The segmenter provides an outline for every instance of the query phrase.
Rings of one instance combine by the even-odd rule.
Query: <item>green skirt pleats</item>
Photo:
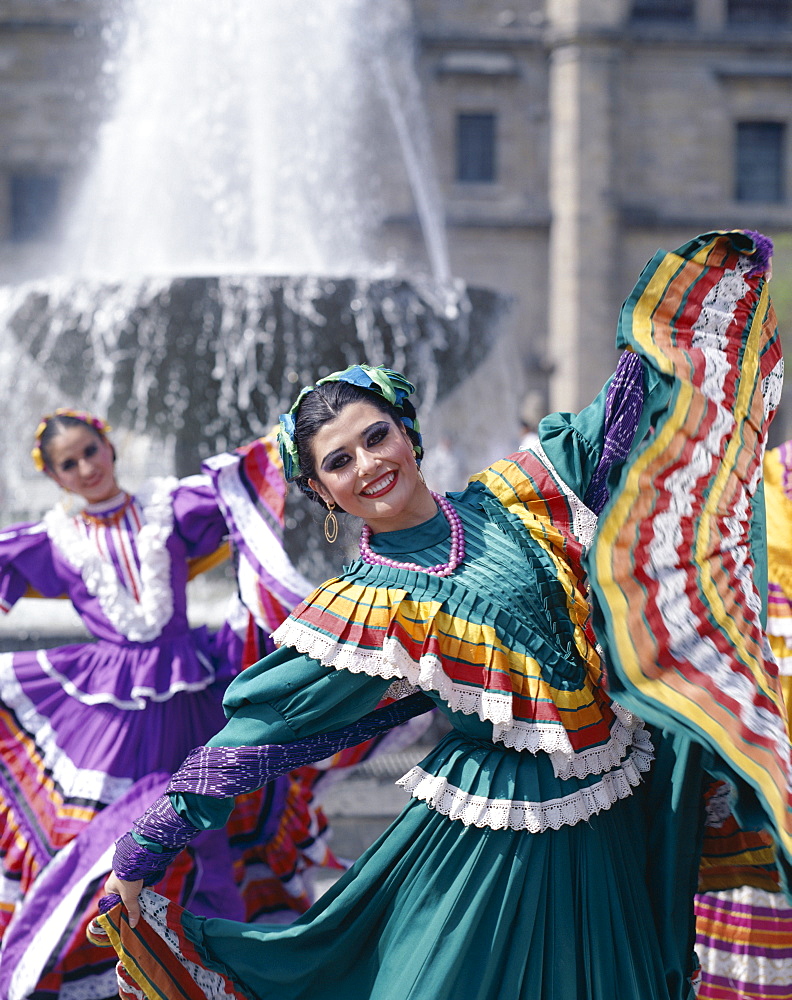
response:
[[[693,879],[689,872],[669,871],[664,857],[650,855],[651,786],[644,786],[589,821],[539,834],[463,826],[413,800],[384,834],[310,910],[291,926],[246,925],[184,914],[183,929],[210,966],[230,972],[250,997],[259,1000],[686,1000],[690,995]],[[691,921],[657,921],[658,887],[681,876]],[[680,862],[676,853],[668,859],[672,866]],[[695,843],[695,825],[687,831]]]

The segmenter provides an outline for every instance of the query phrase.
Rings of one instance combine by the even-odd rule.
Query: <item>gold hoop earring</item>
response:
[[[324,524],[324,532],[327,542],[331,544],[337,540],[338,534],[338,522],[334,512],[336,506],[334,502],[330,501],[327,505],[327,513]]]
[[[426,486],[426,482],[424,476],[420,467],[416,464],[417,472],[419,480]]]

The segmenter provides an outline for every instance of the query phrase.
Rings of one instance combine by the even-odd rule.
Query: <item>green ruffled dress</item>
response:
[[[792,879],[792,766],[780,693],[762,643],[762,500],[760,463],[769,421],[780,397],[782,362],[766,280],[768,254],[764,237],[739,232],[707,234],[649,262],[621,315],[618,342],[640,357],[646,395],[632,449],[609,469],[610,500],[598,520],[583,501],[604,451],[605,393],[579,415],[557,414],[541,422],[538,447],[495,464],[451,498],[465,525],[466,560],[449,578],[357,562],[313,592],[274,635],[281,649],[233,681],[225,701],[229,721],[212,746],[284,743],[341,728],[374,709],[383,696],[418,687],[449,717],[453,731],[399,782],[410,796],[400,817],[312,909],[287,928],[198,919],[149,891],[140,897],[145,919],[131,932],[118,906],[98,921],[122,959],[124,997],[275,1000],[691,1000],[695,987],[693,905],[704,829],[703,788],[708,770],[732,783],[735,815],[773,832],[781,874]],[[397,560],[432,566],[448,559],[449,529],[439,515],[415,530],[374,535],[373,547]],[[176,809],[197,828],[222,826],[231,803],[187,794],[172,797]],[[718,802],[711,823],[723,822]]]
[[[692,904],[700,849],[702,771],[686,744],[650,734],[627,712],[610,727],[610,739],[571,760],[550,750],[556,735],[552,724],[526,729],[520,742],[549,739],[545,749],[518,749],[493,740],[494,724],[470,709],[468,696],[428,691],[454,727],[402,783],[412,795],[398,819],[308,913],[286,928],[181,915],[182,928],[207,967],[228,974],[245,997],[295,1000],[688,1000],[695,968]],[[465,527],[467,558],[450,582],[416,572],[353,564],[342,579],[362,588],[401,592],[414,601],[440,603],[456,622],[497,623],[498,639],[518,656],[536,656],[543,682],[560,703],[586,687],[587,665],[575,648],[566,595],[546,552],[531,543],[524,528],[481,481],[452,498]],[[235,679],[226,699],[227,726],[209,745],[217,746],[285,743],[346,725],[375,708],[391,685],[391,678],[329,667],[287,646]],[[582,494],[600,456],[605,395],[578,416],[556,415],[543,423],[541,438],[546,457],[573,491]],[[431,566],[447,558],[450,530],[441,513],[416,529],[373,536],[377,552]],[[200,828],[221,824],[228,803],[187,795],[173,798],[184,817]],[[645,426],[665,403],[665,389],[655,381],[643,413]]]

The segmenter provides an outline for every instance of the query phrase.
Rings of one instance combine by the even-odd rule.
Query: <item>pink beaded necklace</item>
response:
[[[451,503],[444,497],[430,490],[431,495],[440,508],[451,530],[451,548],[448,562],[430,567],[426,567],[410,562],[400,562],[381,555],[371,549],[370,540],[372,532],[369,526],[365,525],[360,536],[359,545],[360,556],[364,562],[376,565],[383,565],[398,569],[404,569],[427,573],[441,577],[448,577],[463,561],[465,553],[465,538],[461,518]]]

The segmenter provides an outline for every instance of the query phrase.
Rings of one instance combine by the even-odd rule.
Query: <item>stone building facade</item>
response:
[[[452,271],[464,279],[502,291],[512,301],[507,330],[485,373],[491,391],[514,416],[514,427],[501,425],[498,449],[518,437],[517,411],[526,391],[538,392],[545,407],[575,409],[590,400],[614,366],[613,336],[619,305],[644,263],[658,247],[671,247],[699,232],[732,226],[764,230],[777,241],[776,299],[783,322],[792,322],[792,295],[787,289],[792,235],[792,0],[411,0],[418,65],[445,214]],[[107,72],[114,45],[107,0],[5,0],[0,7],[0,283],[12,283],[46,266],[48,248],[56,237],[59,212],[83,170],[105,110],[106,90],[95,83]],[[413,259],[424,253],[407,187],[396,180],[387,221],[388,238]],[[792,434],[783,417],[777,433]],[[469,398],[450,402],[462,412]]]
[[[416,13],[421,42],[421,67],[445,196],[453,269],[473,281],[493,285],[514,296],[528,381],[540,382],[547,371],[550,407],[576,409],[590,399],[614,365],[613,338],[618,308],[647,259],[660,247],[671,248],[699,232],[733,226],[767,231],[777,242],[775,297],[783,325],[792,321],[789,286],[792,204],[792,3],[767,0],[527,0],[510,3],[416,0]],[[456,160],[460,118],[471,113],[491,114],[494,120],[494,176],[487,182],[461,181]]]

